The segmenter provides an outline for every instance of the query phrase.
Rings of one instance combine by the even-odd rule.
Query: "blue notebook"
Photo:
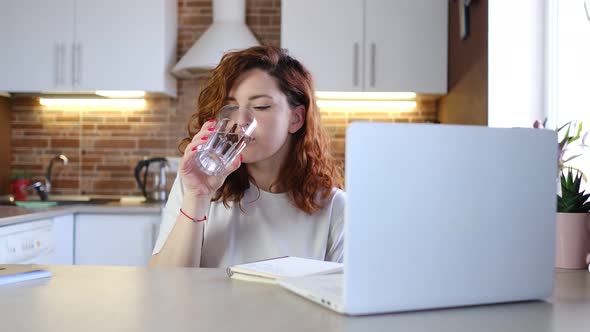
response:
[[[8,265],[0,265],[0,286],[3,285],[18,282],[36,279],[45,278],[51,277],[51,272],[43,269],[35,265],[21,265],[12,264]]]

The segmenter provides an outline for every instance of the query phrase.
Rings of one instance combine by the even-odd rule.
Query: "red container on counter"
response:
[[[15,200],[19,201],[23,201],[27,199],[27,189],[26,189],[29,184],[29,180],[23,179],[18,179],[16,180],[12,180],[11,183],[11,188],[12,196],[13,194]]]

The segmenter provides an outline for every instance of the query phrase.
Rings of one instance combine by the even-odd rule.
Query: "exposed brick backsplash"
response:
[[[22,168],[30,170],[37,180],[42,180],[46,166],[54,155],[63,153],[70,159],[67,167],[56,163],[53,171],[52,192],[60,194],[95,194],[136,195],[140,193],[133,177],[133,170],[138,161],[145,157],[168,156],[180,156],[177,148],[179,140],[187,135],[186,124],[189,117],[196,109],[198,93],[205,78],[178,81],[178,98],[148,98],[145,110],[103,111],[57,111],[43,110],[36,98],[22,97],[13,98],[11,118],[12,124],[12,168]],[[436,101],[419,101],[415,111],[402,113],[394,112],[354,112],[331,109],[322,110],[323,124],[332,137],[332,153],[342,162],[344,158],[345,129],[349,122],[360,120],[399,122],[422,122],[436,119]],[[179,0],[178,57],[179,59],[212,22],[212,1],[198,0]],[[247,24],[263,44],[280,45],[280,0],[247,0]],[[171,186],[174,174],[170,174],[168,182]]]

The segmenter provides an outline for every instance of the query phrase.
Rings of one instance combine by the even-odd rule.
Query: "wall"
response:
[[[14,98],[12,139],[13,147],[12,167],[29,168],[40,180],[44,169],[53,155],[63,153],[71,159],[67,166],[55,165],[52,192],[68,194],[140,194],[131,175],[135,164],[145,156],[179,156],[177,149],[178,141],[187,135],[186,121],[196,109],[199,90],[206,78],[178,81],[178,99],[163,98],[149,99],[146,109],[129,111],[43,111],[35,98]],[[418,101],[416,110],[404,113],[392,112],[377,113],[347,112],[337,109],[323,109],[322,114],[324,126],[333,138],[333,154],[342,161],[344,157],[345,130],[348,123],[356,120],[412,122],[434,121],[437,117],[437,103],[431,100]],[[212,22],[211,2],[202,0],[179,0],[178,57],[182,56]],[[247,24],[262,43],[280,46],[280,0],[247,0]]]
[[[547,3],[549,12],[547,26],[548,41],[547,76],[547,128],[557,129],[571,121],[583,121],[582,135],[590,131],[590,99],[582,96],[588,96],[589,91],[590,69],[587,62],[590,57],[590,23],[583,2],[571,1],[548,0]],[[581,170],[586,176],[590,176],[590,151],[579,146],[583,143],[588,144],[588,139],[584,140],[579,140],[570,145],[570,149],[565,153],[563,158],[566,159],[578,154],[583,154],[566,164]],[[583,181],[581,190],[589,191],[590,181]],[[562,138],[566,134],[564,129],[558,137]],[[587,9],[590,14],[590,6]]]
[[[67,194],[101,194],[136,193],[136,187],[132,174],[135,164],[145,156],[163,156],[175,154],[176,139],[184,131],[171,120],[175,117],[182,117],[176,110],[176,102],[170,98],[149,99],[147,107],[143,110],[121,111],[55,111],[43,110],[35,98],[14,98],[12,114],[12,146],[13,152],[12,167],[29,169],[40,180],[51,158],[63,152],[69,159],[69,164],[64,166],[55,163],[52,181],[52,192]]]
[[[7,194],[9,191],[9,178],[11,155],[11,146],[10,109],[10,100],[0,96],[0,195]]]
[[[493,127],[531,127],[535,120],[545,119],[545,57],[546,49],[545,30],[546,0],[522,0],[510,2],[509,11],[504,3],[497,1],[490,1],[488,8],[488,126]],[[581,13],[583,8],[582,2],[578,2]]]
[[[487,29],[488,7],[487,0],[480,0],[472,1],[470,7],[470,26],[469,37],[465,40],[461,40],[459,36],[459,15],[458,4],[464,1],[449,0],[449,31],[448,39],[449,43],[448,66],[448,81],[449,93],[439,101],[439,119],[441,123],[456,124],[488,125],[488,88],[487,84],[488,60]]]

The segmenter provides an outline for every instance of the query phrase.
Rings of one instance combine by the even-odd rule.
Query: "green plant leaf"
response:
[[[579,212],[590,212],[590,202],[587,201],[590,199],[590,193],[586,193],[584,190],[580,191],[580,187],[582,183],[583,173],[570,167],[567,168],[560,173],[561,187],[561,196],[558,195],[557,202],[557,208],[558,212],[572,213]]]
[[[590,202],[589,202],[587,203],[586,203],[580,207],[581,212],[589,212],[590,210]]]
[[[587,182],[587,178],[585,174],[585,173],[582,172],[579,168],[573,167],[569,166],[571,167],[568,167],[568,169],[574,170],[578,173],[581,174],[582,178],[583,178],[584,182]]]
[[[567,123],[558,130],[560,130],[564,128],[566,125],[567,127],[567,129],[564,138],[565,136],[566,141],[569,141],[569,134],[571,127],[571,122],[569,122]]]
[[[581,184],[581,176],[578,175],[580,174],[576,174],[575,178],[574,179],[574,185],[576,189],[579,189]]]
[[[576,154],[578,155],[571,156],[565,160],[563,162],[565,163],[570,161],[578,157],[582,156],[582,154]]]
[[[573,178],[571,170],[571,168],[568,173],[567,179],[566,184],[567,182],[567,187],[571,189],[572,187],[573,189]]]
[[[10,179],[13,180],[30,180],[31,178],[31,174],[25,169],[12,169],[10,172]]]
[[[590,203],[586,203],[586,204],[579,206],[572,207],[572,212],[577,213],[586,213],[590,211]]]
[[[560,131],[571,123],[571,121],[561,126],[557,131]]]
[[[570,143],[575,141],[580,138],[580,136],[582,129],[582,125],[583,123],[581,121],[575,125],[577,126],[576,130],[576,135],[572,137],[568,140]]]

